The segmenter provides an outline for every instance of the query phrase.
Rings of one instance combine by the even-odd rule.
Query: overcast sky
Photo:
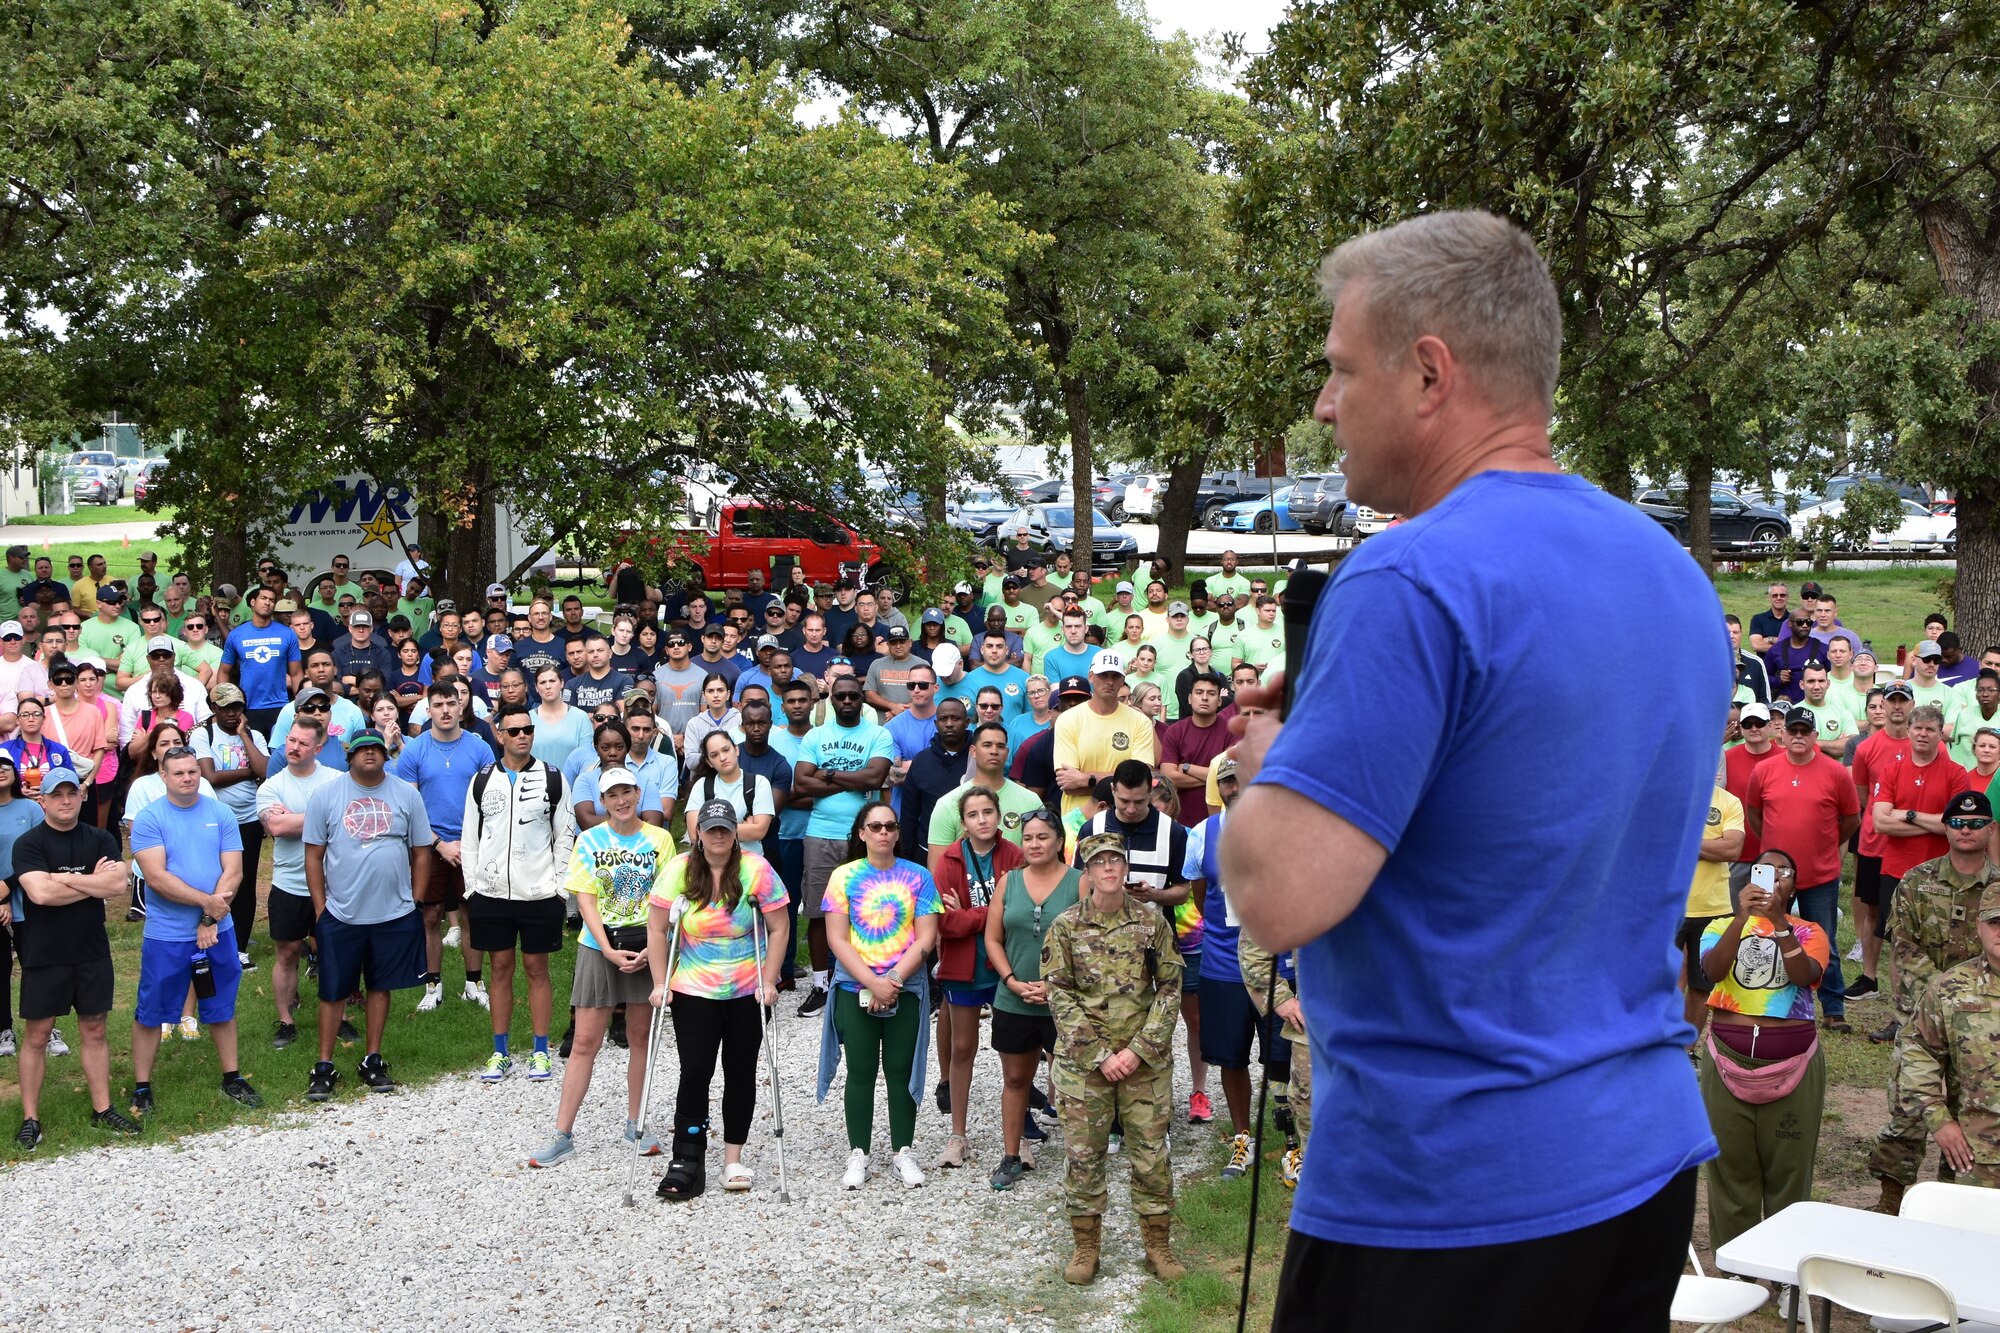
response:
[[[1254,53],[1266,50],[1265,33],[1278,22],[1286,7],[1282,0],[1234,0],[1226,5],[1210,0],[1144,0],[1144,7],[1158,35],[1167,37],[1179,28],[1198,38],[1223,30],[1245,33],[1247,48]]]

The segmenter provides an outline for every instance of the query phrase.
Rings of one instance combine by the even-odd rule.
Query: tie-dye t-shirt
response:
[[[1735,961],[1728,973],[1714,984],[1707,1003],[1711,1009],[1757,1017],[1812,1020],[1814,1013],[1813,988],[1796,985],[1788,979],[1773,925],[1762,917],[1751,917],[1742,934]],[[1831,961],[1827,939],[1813,923],[1795,916],[1786,917],[1791,929],[1805,953],[1825,969]],[[1713,920],[1703,933],[1700,952],[1704,959],[1717,945],[1733,918]]]
[[[846,916],[849,920],[850,938],[864,962],[876,976],[887,973],[903,956],[914,942],[916,918],[942,914],[941,898],[932,878],[923,866],[899,858],[890,868],[877,868],[864,859],[837,866],[829,878],[823,901],[825,914]],[[849,988],[859,991],[858,983]]]
[[[600,918],[607,928],[645,924],[649,913],[648,896],[656,892],[676,851],[671,834],[658,826],[642,823],[634,834],[622,837],[607,821],[580,834],[576,837],[566,887],[572,895],[595,895]],[[583,946],[601,950],[601,945],[587,928],[579,937]]]
[[[758,854],[746,852],[740,858],[739,874],[740,896],[733,912],[714,902],[687,911],[681,918],[678,952],[670,984],[673,993],[718,1000],[754,995],[757,977],[752,913],[785,906],[787,898],[770,863]],[[668,910],[686,892],[691,855],[675,856],[651,898],[652,903]]]

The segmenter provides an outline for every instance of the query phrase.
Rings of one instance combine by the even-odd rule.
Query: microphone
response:
[[[1292,706],[1295,687],[1304,666],[1310,624],[1317,604],[1328,581],[1328,574],[1298,563],[1292,567],[1281,601],[1281,613],[1286,633],[1285,672],[1280,715],[1288,718]]]

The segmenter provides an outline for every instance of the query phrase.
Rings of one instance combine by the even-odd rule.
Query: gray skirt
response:
[[[648,1005],[653,987],[650,967],[628,973],[622,972],[607,962],[599,950],[579,945],[572,981],[571,1004],[579,1008],[610,1008],[622,1003],[629,1005]]]

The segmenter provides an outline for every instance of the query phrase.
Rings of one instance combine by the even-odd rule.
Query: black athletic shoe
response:
[[[358,1067],[358,1073],[362,1081],[371,1091],[380,1092],[394,1091],[397,1086],[391,1078],[386,1062],[379,1053],[366,1056]]]
[[[21,1151],[32,1151],[40,1145],[44,1136],[39,1119],[28,1118],[23,1120],[20,1128],[14,1138],[15,1147]]]
[[[1862,974],[1847,984],[1845,993],[1848,999],[1860,998],[1879,993],[1879,987],[1874,978]]]
[[[625,1014],[621,1012],[615,1012],[609,1025],[608,1036],[611,1043],[621,1049],[629,1049],[629,1042],[626,1027]]]
[[[361,1040],[361,1034],[349,1020],[342,1018],[337,1033],[337,1038],[340,1042],[350,1044]]]
[[[245,1107],[253,1109],[261,1107],[263,1103],[261,1097],[247,1080],[240,1075],[222,1082],[222,1090],[225,1096]]]
[[[934,1098],[939,1112],[949,1114],[951,1107],[951,1096],[948,1081],[940,1081],[936,1086]]]
[[[154,1109],[154,1100],[152,1088],[148,1087],[143,1089],[134,1089],[130,1101],[130,1108],[135,1115],[144,1116],[152,1114]]]
[[[296,1024],[289,1022],[281,1022],[276,1025],[273,1041],[273,1049],[278,1050],[283,1050],[296,1041],[298,1034]]]
[[[125,1135],[138,1135],[142,1133],[141,1125],[129,1118],[114,1107],[92,1113],[91,1120],[93,1127]]]
[[[309,1102],[325,1102],[332,1099],[339,1075],[336,1068],[331,1062],[322,1061],[316,1063],[310,1075],[306,1098]]]
[[[571,1055],[575,1030],[573,1023],[565,1032],[559,1045],[558,1054],[560,1058],[567,1060]]]
[[[125,915],[126,922],[131,923],[144,921],[147,913],[141,908],[134,906],[129,907]]]
[[[1032,1113],[1028,1113],[1024,1117],[1022,1137],[1025,1141],[1034,1142],[1043,1142],[1049,1136]]]
[[[802,1017],[817,1014],[826,1007],[829,992],[825,989],[815,986],[796,1012]]]

